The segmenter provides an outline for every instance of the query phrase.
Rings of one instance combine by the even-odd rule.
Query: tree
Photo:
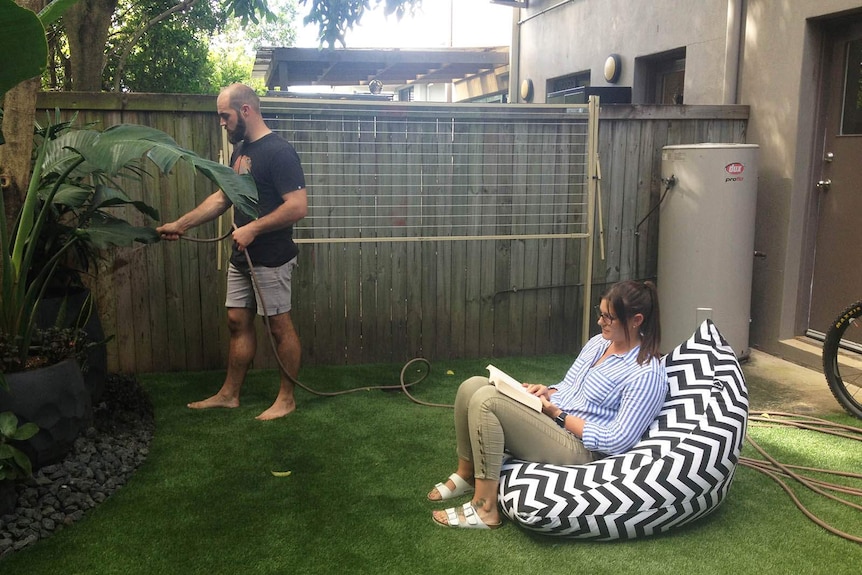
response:
[[[5,122],[2,126],[3,132],[0,148],[0,173],[7,184],[2,191],[5,210],[11,223],[21,205],[29,182],[34,130],[36,96],[40,82],[38,73],[46,68],[47,44],[44,33],[44,24],[53,22],[74,0],[59,0],[38,22],[30,12],[38,12],[44,7],[45,0],[1,0],[4,15],[26,14],[25,22],[13,22],[17,29],[3,31],[3,53],[16,54],[15,63],[4,65],[2,76],[10,78],[10,83],[0,86],[0,95]],[[23,68],[23,75],[15,73],[22,64],[35,66]],[[22,81],[29,74],[35,72],[35,77]],[[25,9],[29,12],[20,11],[13,4]]]
[[[68,41],[71,80],[66,80],[74,91],[101,91],[103,87],[103,74],[107,63],[105,49],[120,0],[80,0],[64,19],[64,25]],[[382,5],[387,15],[394,14],[399,17],[410,13],[421,4],[421,0],[298,0],[301,5],[310,7],[310,11],[303,21],[307,24],[318,24],[320,42],[332,48],[336,42],[345,45],[344,37],[347,31],[357,24],[368,10]],[[222,10],[225,15],[239,20],[244,26],[250,23],[275,23],[279,19],[269,6],[276,4],[276,0],[164,0],[160,3],[165,6],[163,12],[153,15],[143,29],[139,28],[137,36],[132,35],[123,50],[131,52],[149,28],[162,24],[170,17],[189,14],[189,10],[198,3],[210,3],[214,10]],[[141,5],[154,4],[154,2],[136,2]],[[114,90],[119,85],[115,77]]]
[[[299,0],[301,5],[307,5],[310,1],[311,7],[309,14],[303,19],[306,24],[318,24],[320,45],[327,44],[330,49],[334,48],[336,41],[346,48],[345,34],[356,25],[367,11],[374,7],[384,6],[384,11],[387,16],[395,14],[399,20],[404,16],[412,13],[421,4],[421,0],[372,0],[328,0]]]
[[[175,0],[151,0],[147,2],[120,0],[107,46],[107,62],[104,74],[105,84],[115,91],[125,91],[179,93],[210,93],[211,65],[208,60],[208,41],[213,31],[222,29],[227,19],[217,3],[210,1],[184,0],[178,4]]]
[[[71,77],[70,84],[74,91],[102,91],[103,73],[107,63],[105,49],[119,0],[81,0],[64,16],[64,26],[68,42]],[[167,0],[165,10],[153,16],[145,25],[144,32],[175,14],[185,13],[196,4],[208,1],[229,16],[237,18],[244,22],[259,22],[260,18],[271,19],[275,17],[268,7],[266,0]],[[133,44],[124,46],[123,50],[131,51],[143,33],[130,38]]]

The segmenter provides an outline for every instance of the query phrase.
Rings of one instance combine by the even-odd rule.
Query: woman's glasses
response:
[[[597,319],[605,323],[610,324],[617,318],[607,313],[602,312],[600,306],[596,305],[594,308],[596,315]]]

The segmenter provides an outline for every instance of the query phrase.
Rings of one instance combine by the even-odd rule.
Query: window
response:
[[[841,131],[841,135],[862,134],[862,39],[852,40],[847,45],[847,56],[845,62],[846,67],[844,77],[845,81]]]
[[[398,100],[404,102],[409,102],[414,101],[414,86],[409,87],[398,91]]]
[[[590,86],[590,71],[586,70],[572,74],[548,80],[546,86],[546,103],[558,104],[561,103],[582,103],[583,95],[583,89]]]
[[[472,99],[466,100],[466,102],[475,103],[508,103],[508,94],[505,92],[497,92],[499,93],[488,94]]]
[[[635,78],[636,98],[639,103],[654,104],[680,105],[684,103],[684,86],[686,53],[684,48],[635,59]]]

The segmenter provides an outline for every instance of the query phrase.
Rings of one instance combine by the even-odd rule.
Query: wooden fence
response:
[[[543,236],[490,233],[491,238],[320,243],[298,226],[302,254],[294,279],[294,320],[302,340],[304,365],[404,361],[417,355],[433,359],[576,353],[582,343],[586,243],[570,230]],[[300,152],[307,173],[310,202],[314,206],[315,186],[351,189],[352,181],[323,166],[356,163],[364,176],[378,182],[397,182],[407,163],[414,165],[399,185],[407,195],[427,193],[427,186],[416,185],[416,162],[398,153],[363,154],[359,161],[344,159],[359,122],[399,123],[408,129],[414,114],[444,125],[460,114],[477,118],[494,138],[471,136],[456,150],[451,146],[440,152],[451,159],[452,171],[439,178],[441,163],[435,163],[435,187],[461,185],[468,195],[480,192],[479,217],[488,215],[488,204],[506,204],[516,191],[530,202],[544,203],[543,194],[562,181],[569,194],[579,186],[572,159],[583,155],[581,138],[565,136],[574,111],[564,106],[531,106],[380,104],[358,111],[355,102],[264,101],[266,110],[275,105],[271,126],[304,118],[327,122],[327,130],[285,130]],[[163,242],[157,245],[114,250],[107,254],[92,282],[105,332],[116,336],[109,344],[109,369],[124,372],[223,369],[228,342],[224,310],[224,245]],[[657,265],[658,211],[650,212],[661,196],[660,167],[662,146],[707,142],[744,142],[748,107],[605,106],[601,111],[598,141],[603,235],[594,246],[591,300],[595,301],[607,284],[626,278],[655,278]],[[120,122],[144,124],[164,130],[185,147],[212,159],[226,153],[215,110],[215,97],[55,93],[40,95],[39,108],[78,114],[79,123],[98,122],[103,128]],[[180,168],[170,176],[147,179],[139,190],[130,190],[158,208],[163,221],[171,221],[212,192],[210,183]],[[276,365],[260,332],[257,368]],[[529,114],[542,118],[543,129],[511,129]],[[194,231],[202,237],[215,237],[224,223],[213,222]],[[373,226],[358,213],[351,225]],[[551,218],[550,226],[564,227],[563,220]],[[459,162],[459,152],[475,160]],[[541,156],[540,168],[529,168]]]

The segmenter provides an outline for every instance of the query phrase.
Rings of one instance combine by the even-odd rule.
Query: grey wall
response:
[[[521,10],[515,28],[519,37],[513,85],[529,77],[535,86],[535,102],[544,102],[547,79],[590,68],[592,85],[606,85],[602,69],[607,55],[617,53],[622,57],[622,74],[617,86],[634,86],[633,93],[640,93],[635,74],[635,58],[686,47],[685,104],[709,104],[736,103],[751,106],[747,142],[761,145],[755,247],[768,256],[754,261],[751,343],[772,352],[781,349],[780,341],[803,333],[806,327],[815,229],[814,162],[815,123],[817,116],[820,47],[823,39],[821,20],[846,16],[847,11],[861,8],[858,0],[595,0],[531,0],[527,10]],[[737,43],[728,22],[733,10],[739,10],[741,41]],[[739,51],[739,75],[735,75],[735,50]],[[724,94],[728,87],[736,86],[736,94]]]

